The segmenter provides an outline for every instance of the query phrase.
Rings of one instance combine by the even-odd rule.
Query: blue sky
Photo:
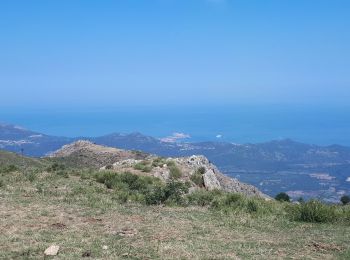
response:
[[[350,97],[350,1],[346,0],[167,0],[135,0],[103,1],[75,0],[32,1],[2,0],[0,4],[0,96],[1,106],[44,106],[67,105],[90,106],[133,105],[240,104],[272,103],[346,105]]]

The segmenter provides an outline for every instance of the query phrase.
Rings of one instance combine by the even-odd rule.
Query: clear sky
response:
[[[71,0],[33,1],[1,0],[0,5],[0,102],[2,106],[17,105],[76,105],[85,106],[93,104],[99,106],[141,104],[145,105],[182,104],[288,103],[293,104],[348,104],[350,96],[350,0],[115,0],[107,1]]]

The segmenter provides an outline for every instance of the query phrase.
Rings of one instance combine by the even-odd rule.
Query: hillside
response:
[[[58,246],[58,255],[53,259],[72,259],[84,257],[95,259],[260,259],[349,259],[350,255],[349,241],[350,237],[349,218],[350,210],[348,206],[331,206],[313,202],[299,204],[283,203],[259,198],[221,192],[216,190],[210,191],[201,189],[188,194],[186,185],[178,180],[172,180],[166,184],[146,174],[148,170],[140,165],[136,167],[139,172],[122,174],[107,170],[81,170],[66,168],[0,171],[0,259],[33,259],[44,258],[44,251],[52,245]],[[188,159],[177,159],[178,167],[187,163]],[[19,163],[17,156],[10,161]],[[161,165],[160,159],[155,162]],[[117,163],[111,167],[119,167]]]
[[[44,167],[48,165],[48,162],[45,160],[34,158],[22,156],[11,152],[5,151],[0,150],[0,167],[1,167],[15,166],[22,169],[31,168],[40,168]]]

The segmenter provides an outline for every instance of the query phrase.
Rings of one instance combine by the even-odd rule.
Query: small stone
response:
[[[106,246],[105,244],[102,248],[103,250],[107,250],[108,248],[107,244]]]
[[[91,251],[87,251],[83,253],[82,256],[83,257],[91,257]]]
[[[58,253],[60,247],[56,245],[51,245],[51,246],[47,248],[44,252],[45,255],[48,256],[56,256]]]

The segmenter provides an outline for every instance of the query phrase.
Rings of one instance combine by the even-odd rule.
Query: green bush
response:
[[[140,162],[134,165],[133,168],[137,170],[139,170],[143,172],[151,172],[152,168],[149,164],[149,162],[145,161],[141,161],[143,162]]]
[[[185,203],[184,195],[188,193],[189,188],[189,184],[175,181],[172,181],[168,183],[167,182],[166,186],[158,186],[154,188],[145,196],[145,200],[148,205],[170,204],[173,205],[184,205]]]
[[[341,201],[343,205],[349,204],[350,202],[350,197],[346,195],[345,195],[341,197],[340,201]]]
[[[113,189],[126,190],[132,191],[143,192],[149,189],[152,185],[160,182],[160,180],[156,178],[147,176],[140,176],[127,172],[123,173],[107,172],[101,172],[96,174],[96,180],[97,182],[105,184],[107,188]]]
[[[253,200],[249,200],[247,204],[246,203],[246,208],[249,213],[253,213],[258,211],[259,207],[257,201]]]
[[[166,163],[168,167],[171,167],[176,165],[175,162],[176,161],[171,160],[167,160]]]
[[[166,161],[165,159],[161,157],[158,157],[154,159],[152,163],[152,166],[155,167],[161,167],[161,169],[164,165],[165,163],[166,165]]]
[[[56,163],[54,163],[46,169],[48,172],[54,172],[58,171],[65,170],[65,166],[62,164]]]
[[[65,178],[69,178],[69,174],[68,171],[64,170],[60,170],[56,172],[57,175]]]
[[[170,177],[172,180],[176,180],[180,178],[182,175],[181,171],[180,170],[177,166],[173,165],[174,166],[170,166],[169,169],[170,173]]]
[[[212,206],[213,201],[220,196],[222,196],[222,192],[217,190],[211,191],[203,190],[199,190],[192,193],[187,196],[188,202],[190,205],[201,206],[201,207],[208,206]]]
[[[299,205],[295,205],[291,209],[292,216],[294,220],[306,222],[319,223],[335,222],[338,218],[335,206],[333,205],[327,205],[319,201],[315,200],[310,200],[310,201],[303,203]]]
[[[290,197],[287,193],[283,192],[280,193],[275,196],[275,199],[278,201],[284,202],[282,201],[286,202],[290,202]]]
[[[198,186],[200,187],[204,187],[204,181],[203,176],[205,173],[205,168],[203,167],[198,168],[192,175],[191,174],[190,180]]]
[[[112,170],[113,169],[113,165],[111,164],[109,164],[105,166],[105,169],[108,170]]]

